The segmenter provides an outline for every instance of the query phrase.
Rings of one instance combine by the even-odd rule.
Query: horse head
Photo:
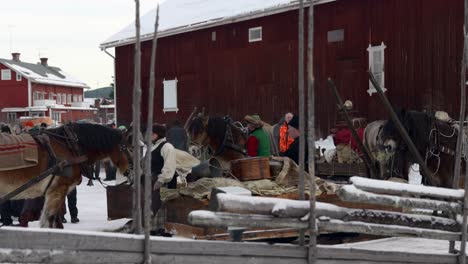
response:
[[[191,140],[191,142],[199,146],[205,147],[209,144],[209,140],[207,132],[207,128],[210,117],[203,115],[198,115],[198,116],[192,119],[189,125],[188,130]]]
[[[127,143],[123,132],[120,130],[97,124],[83,123],[73,123],[68,125],[76,136],[76,140],[79,148],[83,154],[87,156],[89,162],[93,163],[103,159],[109,158],[118,169],[120,173],[124,174],[128,173],[131,162]],[[56,128],[56,133],[60,134],[64,134],[64,127]]]

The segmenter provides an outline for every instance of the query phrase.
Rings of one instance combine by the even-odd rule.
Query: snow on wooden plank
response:
[[[310,206],[309,201],[303,201],[277,198],[263,197],[253,197],[225,194],[221,193],[216,195],[217,202],[215,203],[218,208],[212,208],[213,210],[218,211],[238,213],[271,215],[272,214],[276,216],[283,217],[297,218],[302,217],[308,213]],[[317,216],[325,215],[334,218],[342,218],[346,213],[342,207],[336,206],[331,204],[318,202],[316,205]]]
[[[462,207],[460,203],[452,202],[448,202],[426,199],[417,198],[401,197],[396,196],[375,194],[357,189],[354,185],[346,185],[338,190],[337,195],[343,200],[351,202],[361,202],[371,204],[375,204],[394,207],[399,208],[417,208],[434,210],[449,211],[461,213]]]
[[[421,196],[446,199],[457,200],[462,200],[464,197],[464,190],[460,189],[452,189],[409,184],[387,181],[377,180],[365,178],[355,176],[350,178],[350,181],[359,189],[365,191],[382,193],[387,194],[405,195],[406,196],[410,195],[413,196]]]

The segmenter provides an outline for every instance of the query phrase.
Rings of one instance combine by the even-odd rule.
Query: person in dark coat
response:
[[[188,143],[187,134],[185,130],[181,125],[181,124],[178,120],[174,120],[168,128],[166,135],[166,141],[170,143],[177,149],[185,151],[188,151]]]
[[[301,138],[300,135],[301,137],[299,130],[299,119],[297,115],[295,115],[290,121],[288,124],[288,133],[290,137],[294,139],[294,141],[293,142],[285,152],[281,153],[281,155],[289,158],[295,161],[296,164],[299,164],[299,146]],[[308,155],[307,151],[307,147],[306,145],[305,152],[305,162],[306,166],[305,167],[307,168]]]

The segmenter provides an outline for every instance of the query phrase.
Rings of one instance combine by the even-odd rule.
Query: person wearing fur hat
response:
[[[251,157],[267,157],[271,156],[270,143],[269,135],[263,130],[263,122],[258,115],[248,115],[244,118],[247,123],[247,127],[249,132],[249,136],[247,140],[246,146],[247,150],[247,155]]]

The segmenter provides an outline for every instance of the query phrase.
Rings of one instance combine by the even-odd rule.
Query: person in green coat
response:
[[[247,150],[247,155],[250,157],[267,157],[271,156],[270,143],[269,135],[263,130],[263,122],[260,117],[261,116],[255,115],[248,115],[244,118],[246,121],[249,132],[249,136],[247,140],[246,146]]]

